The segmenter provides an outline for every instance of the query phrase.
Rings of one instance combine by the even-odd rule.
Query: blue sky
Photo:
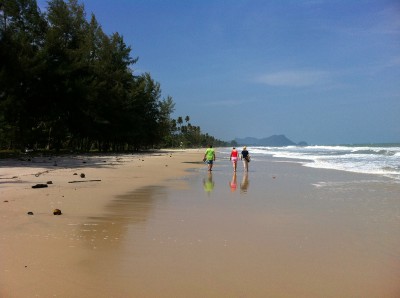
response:
[[[400,142],[400,2],[396,0],[297,0],[246,1],[194,0],[171,1],[167,0],[81,0],[89,17],[93,12],[107,34],[118,32],[123,35],[125,41],[132,49],[132,56],[140,58],[133,68],[135,73],[149,72],[154,79],[161,84],[163,98],[171,95],[176,105],[173,117],[189,115],[192,125],[200,126],[202,131],[227,141],[248,136],[260,138],[282,133],[295,142],[306,141],[310,144],[327,144],[393,142]],[[45,1],[39,0],[39,6],[45,8]]]

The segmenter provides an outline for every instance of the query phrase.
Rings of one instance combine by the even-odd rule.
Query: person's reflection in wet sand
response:
[[[236,172],[234,172],[232,178],[232,179],[229,183],[229,184],[231,191],[232,192],[236,191],[237,187],[237,179]]]
[[[248,172],[245,172],[241,182],[240,187],[241,193],[246,193],[248,189],[249,185],[248,174]]]
[[[208,172],[207,178],[204,178],[203,181],[203,185],[205,192],[209,195],[210,195],[214,188],[215,184],[212,177],[212,171]]]

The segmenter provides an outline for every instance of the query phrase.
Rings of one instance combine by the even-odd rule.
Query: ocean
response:
[[[392,145],[351,145],[329,146],[305,146],[269,147],[248,146],[247,148],[251,156],[254,160],[261,159],[268,156],[273,158],[288,159],[298,162],[307,167],[339,170],[358,173],[378,175],[388,177],[400,181],[400,144]]]

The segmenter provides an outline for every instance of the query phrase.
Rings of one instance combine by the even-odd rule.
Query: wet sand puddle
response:
[[[261,164],[246,175],[239,171],[235,174],[222,166],[210,174],[202,170],[187,179],[188,189],[175,189],[173,185],[169,187],[148,187],[118,198],[110,204],[104,217],[91,219],[80,228],[80,235],[88,249],[88,256],[82,263],[82,270],[94,278],[97,289],[103,289],[117,297],[397,297],[399,293],[398,278],[400,271],[399,203],[395,195],[400,186],[358,180],[357,176],[351,175],[355,183],[343,185],[343,177],[332,174],[333,184],[321,183],[319,171],[297,167],[293,172],[293,165],[281,165],[264,169]]]

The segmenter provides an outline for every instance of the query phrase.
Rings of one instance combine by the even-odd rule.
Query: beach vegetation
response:
[[[41,12],[35,0],[1,0],[0,8],[0,149],[25,151],[34,149],[60,152],[66,150],[86,152],[93,151],[101,152],[139,150],[160,147],[184,147],[205,146],[209,143],[223,142],[202,133],[200,127],[191,125],[189,116],[172,119],[175,105],[171,96],[163,97],[160,83],[156,82],[149,73],[135,73],[134,66],[139,57],[133,57],[131,47],[126,44],[122,35],[116,33],[107,36],[93,14],[87,18],[84,6],[76,0],[49,0],[46,12]]]

